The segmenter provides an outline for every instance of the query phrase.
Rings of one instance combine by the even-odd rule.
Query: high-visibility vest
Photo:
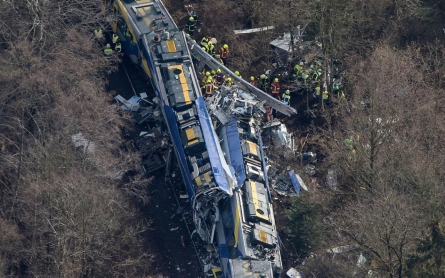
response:
[[[116,34],[112,34],[112,43],[115,43],[113,44],[117,43],[117,42],[119,38]]]
[[[261,85],[265,88],[267,86],[268,78],[268,77],[264,75],[264,77],[259,76],[261,77],[259,78],[260,80]]]
[[[116,44],[115,48],[116,52],[120,53],[122,49],[121,43],[117,43],[119,44]]]
[[[207,52],[212,55],[215,53],[214,50],[214,45],[212,44],[209,45],[208,43],[207,48]]]
[[[301,74],[303,69],[303,67],[301,65],[297,64],[294,66],[294,72],[297,74]]]
[[[214,84],[211,82],[207,82],[209,83],[206,83],[205,87],[206,91],[205,89],[206,94],[210,95],[214,93],[213,92]]]
[[[113,52],[113,50],[109,48],[105,48],[107,49],[103,49],[105,50],[103,51],[106,56],[110,56]]]
[[[201,45],[203,46],[207,46],[207,45],[209,41],[210,40],[206,37],[203,37],[201,41]]]
[[[290,94],[288,94],[284,93],[282,96],[283,102],[284,103],[288,105],[289,105],[290,101],[290,96],[291,98]]]
[[[320,73],[316,70],[314,70],[312,77],[313,80],[316,81],[317,81],[320,75]]]
[[[194,32],[194,30],[196,26],[196,21],[190,21],[190,19],[187,23],[187,30],[190,32]]]
[[[322,96],[323,100],[327,100],[329,97],[328,93],[325,89],[322,94]],[[316,94],[318,97],[320,93],[319,92],[318,90]]]
[[[96,29],[95,31],[94,29],[94,33],[97,39],[98,38],[99,39],[103,37],[102,33],[102,29]]]

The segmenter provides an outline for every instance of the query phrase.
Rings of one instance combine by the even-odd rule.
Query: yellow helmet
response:
[[[233,72],[236,74],[234,75],[240,76],[240,72],[238,71]]]
[[[211,77],[210,76],[207,80],[208,83],[213,81],[213,78]]]
[[[251,75],[250,80],[254,81],[254,79],[255,79],[253,75],[252,77]]]
[[[221,73],[221,69],[218,68],[216,72],[219,73]]]
[[[231,82],[232,80],[230,77],[226,79],[226,81]]]
[[[278,78],[276,78],[275,77],[274,82],[279,82]]]
[[[210,72],[207,71],[205,75],[208,77],[209,75],[210,77]]]
[[[212,75],[216,74],[216,72],[217,71],[213,70],[211,72]]]
[[[291,94],[290,93],[290,90],[286,90],[285,93],[287,95]]]
[[[224,49],[228,49],[228,45],[226,44],[224,44],[223,47]]]
[[[189,16],[189,21],[194,21],[194,17],[192,15],[190,18]]]

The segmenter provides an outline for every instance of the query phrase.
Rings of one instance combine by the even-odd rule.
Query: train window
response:
[[[227,248],[230,259],[236,259],[238,257],[237,248],[235,248],[235,245],[236,241],[234,236],[233,234],[226,240]]]
[[[233,233],[233,217],[228,217],[227,221],[224,224],[224,234],[227,235]]]

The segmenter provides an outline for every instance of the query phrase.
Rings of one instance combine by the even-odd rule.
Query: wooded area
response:
[[[294,200],[294,205],[288,210],[289,226],[282,228],[293,236],[294,244],[286,247],[306,264],[297,266],[306,275],[323,277],[364,277],[371,272],[372,277],[445,277],[444,169],[445,165],[445,64],[445,2],[438,0],[393,1],[333,0],[302,1],[298,0],[256,0],[252,1],[195,1],[203,21],[203,33],[217,37],[219,42],[229,43],[231,49],[230,68],[240,70],[244,76],[258,75],[268,68],[273,57],[268,43],[282,32],[295,30],[297,25],[304,27],[307,34],[323,42],[323,58],[338,59],[345,82],[346,99],[337,102],[302,131],[296,121],[292,129],[309,138],[308,145],[317,146],[324,157],[318,173],[332,167],[338,172],[339,188],[334,191],[325,186],[322,173],[310,192]],[[68,1],[6,0],[0,2],[0,87],[0,274],[6,277],[116,277],[148,277],[151,272],[142,234],[149,226],[149,216],[141,214],[140,205],[148,201],[148,182],[132,181],[124,183],[119,177],[138,166],[137,157],[122,150],[122,129],[131,119],[111,107],[112,96],[105,91],[108,71],[115,70],[103,57],[93,38],[93,29],[107,26],[106,19],[100,11],[100,1],[74,0]],[[178,23],[186,21],[182,0],[165,1]],[[245,35],[235,35],[231,30],[276,25],[276,30]],[[325,249],[351,244],[357,248],[351,253],[333,255]],[[87,139],[76,149],[71,136],[81,133]],[[357,257],[361,252],[366,258],[366,264],[357,268]],[[354,141],[351,147],[343,143],[348,137]]]
[[[140,200],[138,185],[130,184],[123,185],[120,176],[128,170],[134,168],[135,158],[121,151],[122,125],[129,120],[111,107],[112,95],[105,93],[106,73],[110,67],[92,37],[94,28],[105,24],[105,18],[100,12],[100,4],[96,1],[1,1],[0,6],[0,32],[2,37],[0,67],[0,100],[0,144],[0,272],[2,277],[130,277],[148,273],[149,262],[140,235],[149,226],[137,207]],[[80,133],[84,136],[76,149],[72,136]]]

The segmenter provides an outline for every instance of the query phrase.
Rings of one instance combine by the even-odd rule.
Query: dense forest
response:
[[[230,68],[240,70],[244,76],[257,75],[269,67],[274,55],[268,43],[285,31],[295,32],[297,24],[302,26],[308,35],[322,43],[322,57],[339,61],[347,96],[320,112],[321,116],[303,126],[297,121],[287,121],[297,136],[308,137],[308,146],[315,146],[324,157],[317,167],[319,173],[310,184],[310,192],[295,198],[291,207],[287,209],[287,226],[279,228],[293,240],[282,256],[293,256],[292,265],[309,277],[445,277],[445,212],[444,208],[445,124],[445,2],[440,0],[374,0],[315,0],[191,1],[165,0],[179,26],[188,20],[183,4],[194,4],[202,19],[202,32],[230,45]],[[146,179],[121,180],[123,174],[138,167],[137,156],[124,152],[122,130],[132,121],[112,105],[112,95],[106,91],[107,75],[117,68],[106,61],[93,38],[93,30],[101,25],[107,31],[107,18],[101,11],[101,1],[73,0],[69,1],[5,0],[0,2],[0,198],[0,274],[5,277],[148,277],[152,274],[143,235],[150,225],[141,209],[149,199]],[[277,27],[271,31],[236,36],[232,30],[271,25]],[[335,191],[325,186],[325,171],[333,167],[338,174],[338,186]],[[353,246],[354,250],[334,255],[325,250],[336,246]],[[72,138],[76,134],[85,138],[81,146],[75,147]],[[356,264],[360,253],[366,258],[366,263]],[[305,167],[290,158],[296,169]],[[344,145],[344,139],[350,139],[352,144]]]

